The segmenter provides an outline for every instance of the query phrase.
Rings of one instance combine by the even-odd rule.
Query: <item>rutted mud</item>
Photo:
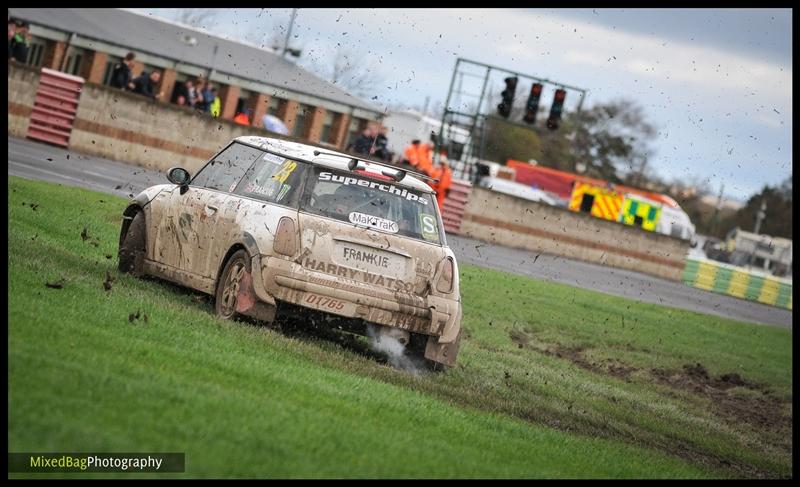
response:
[[[792,427],[791,401],[777,396],[765,385],[742,378],[738,373],[725,373],[714,377],[701,363],[686,364],[679,370],[671,370],[659,368],[644,369],[631,366],[616,359],[606,359],[599,362],[590,361],[585,355],[586,347],[566,347],[558,345],[542,350],[547,355],[567,359],[583,369],[596,373],[607,374],[630,382],[633,374],[644,375],[661,384],[707,398],[711,405],[711,411],[735,423],[746,423],[756,428],[778,430]],[[731,391],[738,387],[739,391]],[[517,344],[518,340],[511,338]]]

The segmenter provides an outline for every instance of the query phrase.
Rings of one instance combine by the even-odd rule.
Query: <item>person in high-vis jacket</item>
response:
[[[440,152],[440,162],[429,170],[428,175],[439,181],[430,181],[429,184],[436,192],[436,197],[439,208],[442,209],[446,198],[452,185],[452,171],[449,166],[449,163],[446,156],[446,152]]]
[[[211,91],[213,99],[210,104],[209,109],[210,112],[213,117],[219,117],[221,112],[221,101],[218,95],[217,90],[214,86]]]
[[[411,166],[412,170],[417,170],[418,161],[419,155],[419,148],[420,140],[415,139],[404,149],[403,156],[403,163]]]

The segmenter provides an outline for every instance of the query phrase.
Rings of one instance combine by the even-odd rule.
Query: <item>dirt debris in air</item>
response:
[[[544,354],[567,359],[584,369],[592,372],[605,374],[629,381],[632,374],[642,371],[657,382],[675,389],[685,391],[708,398],[715,413],[728,417],[737,422],[743,422],[758,428],[779,429],[792,427],[792,415],[786,413],[786,404],[791,402],[774,395],[766,385],[744,379],[737,373],[725,373],[715,377],[701,363],[685,364],[681,370],[671,370],[660,368],[643,369],[631,366],[615,359],[606,359],[599,363],[591,361],[585,357],[586,347],[566,347],[559,345],[543,350]],[[745,389],[752,392],[745,394],[730,391],[734,388]]]

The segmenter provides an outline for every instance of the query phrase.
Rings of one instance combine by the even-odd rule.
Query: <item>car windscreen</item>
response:
[[[444,233],[432,194],[397,185],[392,181],[371,178],[364,172],[340,172],[326,168],[315,168],[309,175],[301,204],[301,211],[335,219],[386,233],[401,235],[436,244],[444,244]]]

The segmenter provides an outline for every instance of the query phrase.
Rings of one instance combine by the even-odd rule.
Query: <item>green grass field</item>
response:
[[[136,279],[116,273],[118,232],[125,201],[109,195],[9,177],[9,349],[9,451],[186,451],[188,477],[786,477],[792,476],[791,331],[657,306],[470,266],[461,265],[465,333],[458,365],[445,373],[416,376],[392,368],[368,353],[362,341],[343,342],[301,334],[286,334],[264,326],[220,321],[213,316],[211,302],[194,300],[192,292],[160,281]],[[102,286],[108,271],[115,280],[109,292]],[[45,286],[63,279],[61,290]]]

